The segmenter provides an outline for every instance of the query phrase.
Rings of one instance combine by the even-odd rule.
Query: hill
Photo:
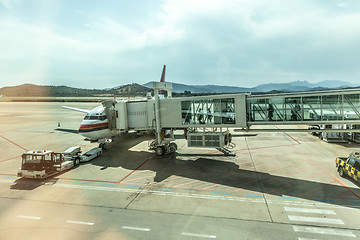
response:
[[[152,82],[141,85],[134,83],[125,85],[109,89],[85,89],[62,86],[42,86],[31,84],[27,84],[11,87],[4,87],[0,89],[0,95],[8,97],[113,97],[133,97],[140,96],[144,97],[149,92],[153,92],[152,87]],[[205,85],[190,85],[175,83],[173,83],[173,88],[174,96],[184,96],[209,94],[232,93],[250,92],[254,94],[264,93],[285,92],[314,91],[334,89],[338,89],[356,87],[356,85],[347,82],[334,80],[327,80],[317,83],[310,83],[306,81],[297,81],[286,83],[276,83],[262,84],[252,88],[245,88],[233,86]]]
[[[0,95],[11,97],[76,97],[115,96],[145,96],[147,92],[151,91],[151,89],[145,87],[135,83],[130,84],[111,89],[85,89],[75,88],[64,86],[43,86],[31,84],[25,84],[17,86],[11,87],[4,87],[0,89]]]
[[[264,93],[272,91],[289,92],[309,91],[313,91],[321,89],[325,90],[328,89],[334,89],[352,87],[356,87],[356,85],[347,82],[335,80],[327,80],[316,83],[310,83],[306,81],[296,81],[285,83],[274,83],[262,84],[252,88],[247,88],[232,86],[206,85],[188,85],[176,83],[173,83],[173,92],[179,93],[183,93],[185,91],[189,91],[192,93],[200,94],[205,93],[237,93],[241,92]],[[143,86],[151,88],[152,86],[152,82],[145,83]]]

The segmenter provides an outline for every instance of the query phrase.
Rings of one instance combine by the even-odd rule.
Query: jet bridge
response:
[[[346,129],[330,129],[325,127],[322,131],[331,132],[360,132],[360,89],[335,91],[309,92],[290,94],[278,94],[252,95],[247,93],[175,98],[171,98],[171,83],[154,83],[155,98],[139,101],[117,101],[110,109],[115,122],[109,125],[119,131],[138,130],[154,130],[156,134],[156,139],[151,146],[159,155],[176,150],[176,145],[173,144],[174,140],[173,133],[174,129],[183,129],[188,142],[188,147],[206,147],[217,148],[225,153],[225,148],[231,147],[231,136],[227,128],[235,128],[248,131],[258,131],[252,126],[261,125],[277,126],[286,125],[321,125],[328,126],[334,124],[347,125]],[[261,131],[284,131],[285,129],[280,127],[276,129],[272,127],[267,129],[261,129]],[[318,129],[287,129],[285,131],[318,131]],[[167,98],[160,98],[158,93],[164,91],[168,91]]]
[[[353,90],[325,91],[317,92],[308,92],[292,94],[281,94],[253,95],[247,96],[247,122],[248,126],[257,125],[297,125],[301,124],[312,125],[321,125],[342,124],[355,125],[360,124],[360,89],[355,89]]]

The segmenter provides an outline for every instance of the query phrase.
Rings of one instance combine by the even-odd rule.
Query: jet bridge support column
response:
[[[161,145],[161,131],[160,114],[160,109],[159,104],[160,106],[159,100],[158,89],[154,89],[155,99],[155,112],[156,132],[156,141],[157,145]]]
[[[153,85],[155,97],[155,115],[154,113],[155,119],[155,124],[156,122],[155,128],[156,134],[155,145],[151,146],[150,147],[150,148],[155,150],[156,154],[159,156],[166,154],[164,153],[168,153],[175,152],[177,149],[177,145],[173,142],[174,140],[173,129],[171,129],[170,138],[165,138],[165,132],[162,128],[161,123],[161,119],[160,98],[159,93],[162,92],[167,91],[167,94],[168,98],[171,97],[172,85],[171,83],[159,82],[154,82]]]

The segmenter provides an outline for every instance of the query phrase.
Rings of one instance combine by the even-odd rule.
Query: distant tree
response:
[[[191,96],[191,91],[189,91],[185,90],[184,93],[185,96]]]

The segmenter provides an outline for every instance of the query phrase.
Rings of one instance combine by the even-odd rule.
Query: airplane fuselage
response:
[[[114,137],[117,133],[115,133],[109,129],[109,123],[105,113],[102,105],[99,105],[87,113],[87,114],[82,121],[78,131],[83,136],[88,139],[93,140],[103,139],[110,138]]]

